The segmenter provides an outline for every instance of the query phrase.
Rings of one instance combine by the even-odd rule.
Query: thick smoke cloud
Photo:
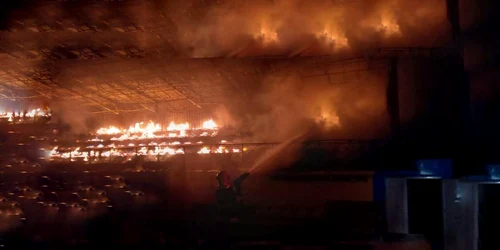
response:
[[[362,71],[357,73],[350,82],[334,82],[327,76],[308,78],[295,73],[287,73],[271,75],[266,78],[259,89],[248,104],[240,106],[233,114],[240,127],[247,128],[255,141],[285,141],[290,138],[303,134],[305,139],[319,138],[326,139],[370,139],[383,137],[388,131],[388,116],[386,108],[386,73]]]
[[[52,3],[57,7],[35,7],[34,13],[25,13],[27,17],[54,21],[77,16],[104,34],[120,35],[128,42],[135,42],[139,47],[152,51],[161,43],[171,43],[180,55],[195,57],[272,55],[304,56],[329,54],[355,56],[365,50],[385,46],[436,46],[445,44],[449,35],[446,17],[446,1],[436,0],[405,1],[401,0],[368,0],[364,1],[328,0],[279,0],[201,1],[197,0],[177,1],[134,1],[123,3],[98,2],[87,5],[79,3]],[[252,100],[252,106],[242,104],[233,115],[240,124],[249,123],[252,131],[273,131],[277,128],[288,127],[274,134],[260,136],[272,139],[279,139],[319,124],[332,130],[345,135],[347,130],[360,131],[370,123],[371,130],[382,130],[372,123],[366,121],[381,120],[385,110],[384,88],[367,84],[356,87],[339,85],[331,86],[326,82],[302,79],[298,76],[277,77],[268,75],[257,95]],[[159,15],[171,21],[172,27],[155,27],[158,31],[151,31],[151,18]],[[77,124],[85,124],[80,115],[85,112],[79,106],[79,111],[64,111]],[[118,32],[108,27],[124,27],[129,24],[139,26],[138,32]],[[78,44],[85,45],[93,36],[86,35]],[[59,35],[75,36],[67,31],[55,31]],[[56,109],[67,109],[73,105],[60,105]],[[64,36],[57,36],[62,38],[54,39],[64,45]],[[228,123],[234,122],[225,115]],[[115,39],[118,44],[124,39]]]
[[[422,0],[418,1],[398,0],[241,0],[204,1],[198,0],[160,0],[158,1],[97,1],[90,3],[83,1],[54,2],[38,4],[30,10],[19,9],[11,13],[10,28],[15,29],[19,24],[16,20],[21,17],[22,22],[31,23],[42,22],[55,23],[52,28],[58,33],[57,37],[30,34],[30,39],[22,39],[22,45],[41,49],[50,46],[67,45],[77,47],[84,47],[90,44],[103,50],[108,45],[112,47],[134,47],[154,51],[159,48],[170,47],[174,53],[181,56],[202,57],[272,55],[304,56],[312,55],[360,53],[364,50],[385,46],[439,46],[445,44],[450,34],[446,11],[446,0]],[[88,24],[90,28],[99,32],[89,36],[67,31],[76,31],[78,23]],[[123,32],[131,27],[137,32]],[[19,39],[12,38],[12,44],[17,43]],[[76,23],[75,27],[71,27],[72,23]]]
[[[316,94],[310,95],[313,90],[320,86],[311,86],[307,87],[302,85],[299,77],[295,75],[281,77],[268,77],[264,82],[261,90],[256,94],[252,103],[256,113],[255,115],[247,114],[246,120],[255,139],[259,141],[280,141],[299,134],[304,133],[315,125],[315,120],[321,116],[321,103],[330,101],[329,98],[333,97],[335,93],[333,89],[326,89],[326,93],[323,97]],[[338,125],[335,111],[333,106],[324,111],[333,118],[328,121],[334,125]],[[248,110],[252,110],[251,106]]]
[[[361,50],[385,46],[434,46],[441,45],[447,40],[448,28],[445,1],[435,0],[410,1],[394,0],[346,1],[332,1],[320,0],[312,1],[290,0],[262,1],[241,1],[211,6],[199,22],[188,22],[178,21],[178,38],[181,44],[190,47],[193,57],[222,56],[238,56],[271,54],[304,55],[355,53]]]

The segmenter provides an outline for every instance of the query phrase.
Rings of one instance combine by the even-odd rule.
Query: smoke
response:
[[[448,40],[448,26],[446,16],[446,1],[436,0],[405,1],[399,0],[367,0],[363,1],[329,0],[280,0],[200,1],[196,0],[176,1],[138,1],[128,4],[96,3],[88,5],[77,2],[69,4],[57,3],[35,7],[34,11],[24,13],[21,17],[45,18],[51,22],[75,16],[101,31],[98,36],[78,35],[64,31],[66,23],[54,28],[59,35],[47,39],[45,33],[33,40],[21,39],[26,43],[40,43],[40,48],[50,47],[50,43],[67,45],[71,48],[78,45],[110,43],[110,47],[130,47],[132,42],[142,49],[153,51],[157,47],[167,44],[180,54],[195,57],[273,55],[304,56],[325,54],[352,55],[368,49],[384,46],[432,46],[443,45]],[[277,77],[270,76],[264,83],[258,94],[252,100],[251,112],[247,116],[238,115],[238,125],[251,124],[252,130],[264,137],[270,139],[281,139],[316,126],[324,127],[333,133],[346,135],[349,130],[358,131],[365,127],[355,122],[363,122],[372,125],[371,121],[381,117],[384,109],[382,88],[368,84],[356,87],[339,85],[331,86],[326,81],[310,83],[298,76]],[[86,128],[80,105],[76,111],[69,105],[62,104],[54,108],[63,110],[63,118],[71,122],[76,130]],[[114,30],[131,26],[138,27],[139,32],[111,32]],[[22,46],[37,50],[38,46]],[[113,36],[96,39],[107,34]],[[12,20],[11,25],[17,23]]]
[[[261,141],[281,141],[294,136],[304,133],[315,125],[315,119],[320,117],[322,104],[328,102],[329,98],[335,95],[334,89],[322,96],[316,94],[310,95],[317,88],[321,86],[314,86],[306,87],[302,85],[299,77],[295,75],[282,76],[270,76],[264,80],[261,90],[255,96],[248,110],[256,112],[254,114],[250,113],[246,115],[245,122],[250,128],[251,132],[256,140]],[[325,113],[331,113],[335,122],[336,116],[334,107],[330,106],[330,110],[325,110]]]
[[[229,110],[224,105],[220,105],[218,106],[217,106],[214,112],[214,117],[212,118],[216,121],[218,126],[221,127],[232,127],[235,123],[235,122]]]
[[[189,49],[194,57],[259,55],[270,54],[309,55],[343,53],[355,53],[360,50],[386,46],[433,46],[442,45],[448,40],[448,30],[445,1],[435,0],[410,1],[392,0],[348,1],[331,1],[321,0],[313,1],[293,0],[259,1],[253,0],[211,6],[199,22],[177,22],[179,32],[178,37],[180,43]]]
[[[250,102],[241,106],[233,113],[233,117],[244,131],[246,127],[252,135],[252,139],[256,141],[285,141],[300,134],[306,134],[305,139],[319,138],[324,139],[370,139],[383,137],[388,130],[388,115],[386,109],[386,75],[366,71],[356,73],[351,81],[344,79],[337,82],[333,81],[334,76],[304,77],[294,73],[269,75],[263,82],[260,89],[254,95]],[[297,71],[289,68],[287,71],[292,72]]]
[[[64,100],[59,100],[52,103],[51,104],[52,113],[57,115],[52,119],[57,119],[63,124],[67,124],[70,128],[70,132],[77,134],[82,133],[86,133],[89,131],[89,127],[88,110],[80,103],[76,101]]]
[[[358,53],[364,50],[384,46],[436,46],[443,45],[450,39],[446,11],[446,0],[421,0],[417,1],[397,0],[365,0],[361,1],[339,0],[233,0],[211,1],[189,0],[182,1],[161,0],[160,1],[102,2],[85,3],[77,1],[48,3],[36,5],[31,10],[18,10],[11,13],[10,27],[16,28],[18,17],[29,20],[34,17],[49,23],[61,23],[52,27],[60,34],[56,36],[34,35],[29,39],[21,39],[24,48],[42,49],[53,46],[64,45],[71,47],[84,47],[91,44],[104,51],[107,47],[118,48],[137,47],[144,50],[164,49],[166,44],[174,55],[198,57],[273,55],[274,54],[293,56],[303,55],[348,54]],[[79,30],[78,23],[88,24],[90,29],[101,31],[92,37],[76,33],[58,32],[68,28]],[[17,34],[12,39],[12,43],[20,42]],[[126,29],[138,32],[123,32]]]

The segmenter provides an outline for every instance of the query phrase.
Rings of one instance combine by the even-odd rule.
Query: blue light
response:
[[[490,179],[495,180],[500,180],[500,164],[490,164],[486,166]]]
[[[454,201],[455,203],[459,203],[461,201],[462,197],[462,192],[460,186],[457,185],[455,191],[455,197]]]
[[[416,164],[420,173],[420,175],[429,176],[438,176],[444,178],[450,178],[452,175],[452,161],[449,159],[421,159],[423,160],[418,160],[417,159]]]

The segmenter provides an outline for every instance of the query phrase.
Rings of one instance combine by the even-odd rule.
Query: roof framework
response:
[[[224,103],[228,100],[245,102],[250,88],[261,82],[266,73],[288,68],[299,63],[304,67],[305,76],[313,67],[323,67],[320,74],[331,74],[324,68],[341,58],[336,57],[291,59],[287,58],[228,58],[196,59],[190,58],[189,47],[183,47],[179,41],[183,34],[182,28],[175,20],[182,19],[184,23],[196,23],[210,8],[211,1],[201,0],[187,0],[181,13],[168,1],[151,1],[130,0],[124,1],[20,1],[18,8],[7,11],[9,16],[0,29],[0,99],[13,100],[35,99],[42,98],[50,101],[65,100],[78,101],[90,107],[94,113],[108,112],[116,114],[137,111],[156,112],[160,109],[175,112],[188,108],[202,109],[207,106]],[[390,56],[416,52],[406,49],[381,51],[379,55]]]
[[[176,46],[173,38],[177,36],[177,28],[169,15],[164,15],[168,8],[160,1],[133,1],[96,1],[90,4],[86,1],[22,1],[4,14],[10,15],[0,33],[0,99],[16,100],[42,98],[53,100],[65,99],[83,102],[97,112],[105,112],[120,113],[130,111],[145,111],[157,112],[159,106],[172,110],[186,108],[186,103],[197,108],[202,108],[203,103],[210,103],[224,95],[232,95],[234,81],[225,79],[223,69],[218,69],[221,73],[205,71],[194,76],[195,69],[187,61],[176,67],[164,62],[179,57],[181,49]],[[203,9],[204,1],[192,1],[195,5],[192,10]]]
[[[94,112],[99,113],[103,112],[120,113],[135,111],[144,111],[157,112],[159,107],[173,112],[190,106],[200,109],[207,105],[222,104],[229,97],[233,101],[242,100],[246,93],[243,85],[258,82],[264,69],[255,69],[262,66],[259,60],[232,59],[230,63],[225,59],[183,59],[168,61],[160,57],[155,57],[127,59],[105,58],[90,60],[45,60],[13,59],[5,55],[1,59],[3,63],[0,67],[0,98],[4,99],[17,100],[37,98],[44,98],[50,100],[63,100],[80,101],[85,105],[93,107]]]

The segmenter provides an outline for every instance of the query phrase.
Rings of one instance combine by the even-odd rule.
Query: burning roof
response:
[[[0,67],[0,89],[3,99],[15,100],[40,99],[66,103],[81,103],[81,109],[93,113],[105,113],[156,112],[160,109],[174,111],[204,108],[227,100],[236,101],[243,99],[250,85],[262,81],[266,73],[272,71],[276,60],[255,58],[265,56],[295,57],[302,56],[334,55],[336,60],[366,55],[367,50],[387,46],[440,46],[447,42],[446,7],[444,1],[434,0],[411,1],[383,0],[365,1],[223,1],[211,2],[191,0],[187,1],[98,1],[27,1],[12,9],[6,9],[0,40],[0,58],[3,63]],[[185,58],[244,57],[247,60],[199,59],[199,60]]]

